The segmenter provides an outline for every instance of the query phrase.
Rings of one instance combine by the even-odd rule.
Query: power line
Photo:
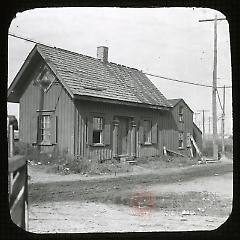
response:
[[[199,20],[199,22],[213,21],[216,19],[206,19],[204,20]],[[226,20],[226,18],[217,18],[217,20]]]
[[[192,85],[205,87],[212,88],[212,86],[210,85],[203,84],[197,83],[186,81],[181,80],[177,79],[171,78],[166,77],[154,74],[143,72],[144,74],[155,77],[160,78],[171,81],[175,81],[176,82],[188,84]],[[232,86],[226,86],[225,88],[232,88]],[[219,88],[223,88],[224,87],[217,87]]]
[[[186,81],[181,80],[167,77],[162,76],[158,75],[145,72],[142,72],[145,74],[153,77],[160,78],[165,80],[172,81],[180,83],[188,84],[198,86],[212,88],[212,86],[210,85],[203,84],[197,83]],[[49,45],[47,45],[31,39],[15,35],[16,34],[9,33],[8,35],[12,37],[13,37],[30,42],[32,43],[45,45],[47,46],[51,46]],[[232,88],[232,86],[225,86],[225,88]],[[220,88],[224,88],[222,87],[217,87]]]
[[[37,44],[46,45],[44,46],[49,46],[51,45],[44,44],[34,40],[28,38],[15,35],[16,34],[9,33],[8,35],[12,37],[13,37],[26,41],[31,42]]]

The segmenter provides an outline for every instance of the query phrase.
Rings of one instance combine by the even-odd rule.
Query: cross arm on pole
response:
[[[199,22],[203,22],[212,21],[216,21],[214,20],[216,19],[206,19],[202,20],[199,20]],[[216,20],[222,20],[226,20],[226,18],[217,18]]]

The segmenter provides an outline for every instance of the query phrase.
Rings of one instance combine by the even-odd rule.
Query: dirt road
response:
[[[193,166],[185,168],[150,172],[148,171],[116,176],[85,177],[80,175],[72,175],[62,176],[55,174],[48,174],[43,171],[36,168],[30,168],[29,171],[31,178],[29,186],[29,198],[30,208],[29,231],[36,232],[93,232],[160,231],[198,230],[215,229],[225,222],[231,211],[232,187],[232,163],[221,163],[201,166]],[[124,200],[129,199],[129,194],[136,192],[146,191],[150,192],[158,199],[161,197],[160,207],[152,209],[145,214],[142,214],[134,208],[129,206],[127,200],[124,205]],[[185,211],[184,215],[181,206],[178,206],[178,202],[171,204],[172,208],[168,208],[169,201],[166,206],[162,209],[163,204],[162,200],[170,201],[166,196],[170,194],[176,194],[176,197],[171,197],[171,201],[176,201],[183,196],[197,196],[197,199],[188,207],[194,207],[195,211],[193,214],[189,214]],[[207,199],[198,200],[201,192],[214,193],[214,204],[211,204],[204,210]],[[216,211],[216,206],[225,211]],[[182,202],[185,207],[189,206]],[[120,195],[120,200],[116,200]],[[121,196],[126,197],[121,199]]]

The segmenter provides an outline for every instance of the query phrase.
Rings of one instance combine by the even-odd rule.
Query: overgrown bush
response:
[[[101,163],[101,162],[97,160],[85,159],[74,158],[73,160],[67,162],[64,166],[65,169],[69,169],[69,171],[75,173],[90,174],[97,174],[114,173],[127,172],[131,171],[131,166],[127,163],[122,163],[115,161],[117,160],[112,160],[106,161]]]

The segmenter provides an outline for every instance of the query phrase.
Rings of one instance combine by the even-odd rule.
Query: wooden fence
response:
[[[9,205],[11,218],[14,223],[23,229],[28,230],[28,183],[27,162],[25,156],[13,155],[13,149],[14,145],[13,140],[13,132],[12,127],[10,124],[8,135],[9,150],[8,165],[8,183],[9,201]]]

